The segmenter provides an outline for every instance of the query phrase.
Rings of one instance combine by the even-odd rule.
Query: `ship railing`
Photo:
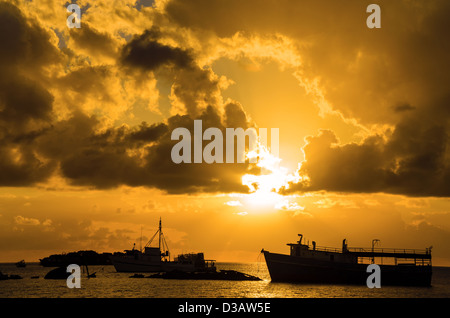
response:
[[[312,246],[308,246],[310,251],[311,250],[325,252],[339,253],[342,252],[342,249],[331,247],[319,246],[315,246],[315,248]]]
[[[431,249],[420,250],[410,249],[386,248],[350,248],[347,249],[349,253],[357,257],[358,257],[358,263],[365,263],[369,262],[379,264],[388,263],[392,263],[395,265],[420,265],[424,266],[427,265],[431,265]]]
[[[389,254],[402,255],[402,254],[407,256],[412,255],[417,255],[418,257],[423,256],[427,256],[431,254],[431,250],[427,248],[428,249],[423,249],[419,250],[415,249],[386,248],[367,248],[353,247],[351,248],[347,248],[346,251],[356,253],[364,253],[385,254],[386,256]],[[342,248],[329,247],[323,246],[314,246],[308,245],[308,249],[317,251],[339,253],[343,252]]]
[[[400,254],[421,255],[427,255],[431,254],[431,253],[430,249],[424,249],[420,250],[412,249],[387,248],[360,248],[354,247],[352,248],[348,248],[346,249],[350,252],[365,253],[375,253],[396,254]]]
[[[367,256],[361,257],[360,255],[357,259],[357,264],[372,264],[374,263],[380,265],[397,265],[401,266],[405,265],[414,266],[431,266],[431,259],[417,258],[413,258],[379,257],[373,257]]]

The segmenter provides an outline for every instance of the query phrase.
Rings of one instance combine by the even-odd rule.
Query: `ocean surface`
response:
[[[235,270],[261,278],[261,281],[218,281],[196,280],[175,280],[140,278],[130,278],[131,273],[117,273],[113,266],[89,266],[89,273],[96,272],[96,278],[87,278],[86,273],[82,273],[81,288],[68,289],[65,280],[48,280],[43,278],[52,268],[43,267],[36,263],[30,263],[24,268],[18,268],[13,264],[0,264],[0,271],[4,274],[13,275],[19,275],[24,279],[0,281],[0,298],[450,298],[450,267],[433,267],[432,287],[400,287],[386,286],[371,289],[365,286],[341,285],[320,285],[304,284],[272,283],[264,261],[254,263],[216,263],[217,269],[230,270]],[[147,272],[145,276],[151,275]]]

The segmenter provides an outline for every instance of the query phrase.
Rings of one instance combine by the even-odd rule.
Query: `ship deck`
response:
[[[387,257],[400,258],[431,259],[431,253],[428,253],[425,251],[408,250],[402,249],[377,249],[371,250],[373,249],[353,248],[349,248],[347,252],[358,257]]]
[[[431,259],[431,251],[428,249],[419,250],[413,249],[384,248],[363,248],[356,247],[352,248],[347,248],[346,252],[359,257],[382,257],[405,258],[428,259]],[[311,249],[311,246],[307,245],[309,251],[313,251],[333,253],[343,253],[342,249],[331,247],[317,246]],[[297,246],[300,244],[294,243],[290,243],[286,245],[293,246]]]
[[[336,255],[344,255],[353,256],[356,260],[357,263],[373,263],[376,258],[382,264],[387,264],[391,263],[395,265],[401,264],[418,265],[431,265],[431,249],[420,249],[422,250],[412,249],[386,248],[364,248],[354,247],[350,248],[346,247],[345,250],[337,248],[320,246],[310,246],[307,244],[289,243],[286,245],[291,246],[291,255],[300,255],[295,253],[295,247],[300,246],[306,248],[305,252],[314,254],[315,253],[323,253],[327,255],[335,254]]]

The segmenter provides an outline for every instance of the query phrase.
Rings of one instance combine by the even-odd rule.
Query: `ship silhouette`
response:
[[[371,248],[348,248],[346,239],[343,240],[342,249],[316,246],[316,242],[312,242],[312,246],[302,243],[303,234],[298,234],[300,238],[298,242],[286,244],[290,247],[290,254],[280,254],[262,250],[272,282],[279,282],[334,284],[366,284],[368,276],[367,271],[368,264],[374,264],[377,259],[381,272],[381,285],[430,286],[432,273],[431,254],[431,247],[424,250],[398,249],[374,248],[375,243],[379,240],[373,240]]]
[[[158,229],[142,250],[137,249],[133,246],[133,250],[125,250],[125,253],[117,252],[110,256],[111,261],[117,272],[167,272],[171,271],[194,272],[216,272],[215,260],[206,260],[203,253],[194,253],[180,254],[173,260],[170,259],[170,252],[162,230],[162,224],[160,219]],[[155,239],[158,238],[158,246],[154,247],[150,246]]]

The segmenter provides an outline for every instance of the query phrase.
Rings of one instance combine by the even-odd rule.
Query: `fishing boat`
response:
[[[148,242],[143,249],[136,249],[135,244],[131,250],[125,250],[124,253],[115,253],[109,257],[117,272],[167,272],[171,271],[198,272],[216,271],[214,260],[205,260],[203,253],[195,253],[181,254],[171,260],[169,249],[162,230],[161,218],[159,224],[159,228]],[[151,245],[158,237],[158,247],[152,247]]]
[[[326,247],[318,247],[313,240],[312,245],[302,243],[303,234],[298,234],[300,238],[298,242],[286,244],[290,247],[290,254],[280,254],[262,250],[272,282],[310,283],[331,284],[366,284],[369,275],[367,269],[369,264],[379,265],[382,285],[423,286],[431,286],[432,267],[431,260],[431,247],[423,250],[380,248],[374,248],[379,240],[372,240],[372,248],[348,248],[346,239],[342,240],[342,249]]]

